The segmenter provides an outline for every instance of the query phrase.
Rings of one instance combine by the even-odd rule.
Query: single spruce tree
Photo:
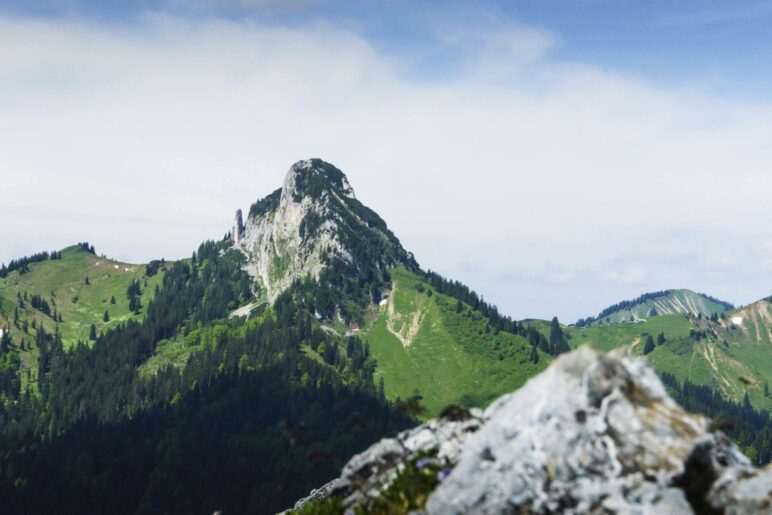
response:
[[[109,313],[106,309],[103,315],[103,322],[109,322],[110,318]]]
[[[647,335],[645,341],[643,354],[646,355],[650,353],[654,350],[655,346],[654,340],[653,339],[651,335]]]
[[[95,341],[97,338],[96,327],[94,324],[91,324],[90,328],[89,339],[93,341]]]
[[[6,330],[3,334],[2,338],[0,338],[0,353],[3,357],[9,352],[12,344],[11,339],[10,332]]]
[[[531,348],[530,361],[536,365],[539,361],[539,354],[536,346],[531,346]]]
[[[561,328],[557,317],[553,317],[551,323],[549,343],[549,353],[554,356],[567,352],[571,350],[566,341],[565,336]]]

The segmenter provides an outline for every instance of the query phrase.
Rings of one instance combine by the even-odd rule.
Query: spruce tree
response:
[[[657,338],[657,344],[660,345],[664,344],[666,340],[664,333],[665,332],[660,332]]]
[[[109,313],[106,309],[103,316],[103,322],[109,322],[110,318]]]
[[[551,348],[562,338],[562,332],[560,328],[559,322],[557,317],[553,317],[551,324],[550,334],[549,341]]]
[[[113,296],[111,296],[110,303],[114,305],[116,302],[115,297]]]
[[[571,350],[566,341],[565,336],[560,327],[560,324],[557,317],[552,317],[549,342],[549,353],[554,356],[567,352]]]
[[[3,333],[2,338],[0,338],[0,355],[5,356],[9,352],[11,345],[11,340],[10,333],[7,329]]]
[[[89,339],[93,341],[97,339],[96,326],[93,324],[91,324],[90,328]]]
[[[378,395],[379,399],[385,399],[385,395],[384,380],[382,376],[379,381],[378,388]]]
[[[651,335],[647,335],[646,337],[643,354],[646,355],[650,353],[654,350],[655,346],[654,341]]]

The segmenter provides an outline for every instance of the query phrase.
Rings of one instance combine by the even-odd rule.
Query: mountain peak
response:
[[[291,196],[293,201],[300,202],[304,197],[319,198],[326,192],[333,192],[341,196],[349,198],[355,198],[354,193],[344,173],[333,165],[321,159],[313,158],[299,161],[292,165],[285,178],[282,190],[283,196]]]
[[[255,278],[260,295],[272,302],[296,281],[308,279],[318,280],[333,288],[324,294],[317,311],[323,316],[330,317],[335,313],[335,290],[346,287],[346,296],[351,297],[354,290],[359,292],[359,305],[380,300],[380,292],[391,288],[388,270],[400,264],[410,269],[418,267],[411,254],[405,251],[398,240],[379,216],[357,200],[345,174],[335,166],[320,159],[309,159],[296,162],[286,175],[283,186],[251,206],[242,234],[238,229],[238,214],[232,232],[234,244],[242,250],[247,258],[246,270]],[[343,318],[348,320],[361,319],[358,313]],[[358,277],[367,277],[367,288]]]

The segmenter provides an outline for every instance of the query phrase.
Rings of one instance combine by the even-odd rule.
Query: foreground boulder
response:
[[[585,347],[559,358],[547,371],[529,381],[524,387],[495,401],[484,413],[454,408],[439,418],[390,439],[384,439],[350,461],[340,477],[299,502],[294,508],[313,514],[314,503],[333,503],[343,511],[350,508],[381,511],[385,504],[392,513],[395,506],[385,497],[397,499],[398,507],[406,512],[418,508],[431,514],[568,513],[772,513],[772,468],[755,469],[734,444],[720,432],[711,432],[708,419],[683,411],[668,395],[661,381],[642,359],[620,354],[606,355]],[[417,476],[430,492],[416,493],[403,477],[421,468],[432,472],[428,482]],[[407,491],[394,493],[395,486]]]

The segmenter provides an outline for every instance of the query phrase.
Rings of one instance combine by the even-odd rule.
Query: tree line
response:
[[[710,386],[696,384],[686,380],[682,384],[674,375],[667,373],[661,373],[660,377],[672,396],[685,410],[702,414],[712,419],[716,428],[722,430],[736,442],[756,465],[763,465],[772,462],[772,419],[769,412],[757,410],[752,407],[746,392],[742,403],[737,403],[727,399],[718,391]]]
[[[18,270],[21,275],[30,271],[28,265],[34,263],[49,260],[57,260],[61,259],[61,252],[57,251],[48,252],[44,251],[28,256],[11,260],[8,265],[4,264],[0,265],[0,278],[5,278],[12,272]]]

